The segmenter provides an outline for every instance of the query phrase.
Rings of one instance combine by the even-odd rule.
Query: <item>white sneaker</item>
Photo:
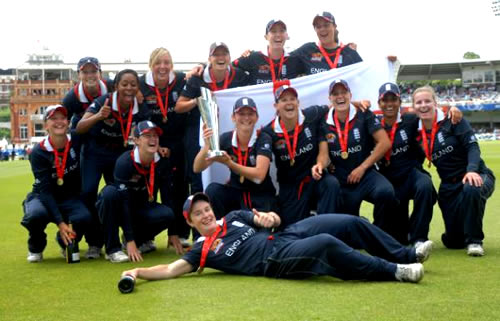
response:
[[[138,247],[138,249],[141,253],[142,254],[148,253],[156,250],[156,246],[154,242],[155,241],[150,240],[142,244]]]
[[[484,250],[481,244],[476,243],[472,243],[468,245],[467,246],[467,255],[477,257],[484,256]]]
[[[412,264],[397,264],[397,269],[395,274],[395,278],[400,281],[403,282],[408,282],[417,283],[423,278],[424,274],[424,266],[420,263],[414,263]]]
[[[119,263],[128,262],[129,260],[128,256],[122,251],[118,251],[108,255],[106,253],[105,258],[106,259],[113,263]]]
[[[27,259],[28,262],[33,263],[41,262],[43,259],[43,252],[37,253],[28,252]]]
[[[85,254],[85,258],[90,259],[98,259],[101,255],[101,248],[96,246],[89,246],[89,247],[86,253]]]
[[[431,252],[433,248],[433,242],[430,240],[428,240],[424,242],[416,242],[415,245],[415,250],[416,254],[417,262],[422,263],[426,261],[430,255]]]

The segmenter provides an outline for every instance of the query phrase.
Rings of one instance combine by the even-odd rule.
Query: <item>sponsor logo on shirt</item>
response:
[[[210,250],[217,254],[222,247],[223,247],[224,243],[223,244],[222,239],[219,238],[215,240],[211,246]]]
[[[249,158],[250,164],[255,166],[256,162],[256,159],[254,155],[250,155]]]
[[[304,154],[312,150],[313,150],[314,147],[312,143],[309,143],[296,151],[295,158],[300,155],[303,154]],[[288,153],[285,155],[281,155],[280,158],[283,162],[284,161],[290,160],[290,156]]]
[[[270,68],[268,65],[261,65],[259,66],[258,67],[258,73],[263,74],[269,74]]]
[[[225,255],[227,256],[231,256],[235,253],[238,248],[243,242],[244,241],[253,236],[257,233],[256,232],[253,228],[249,227],[237,240],[232,243],[230,247],[226,250]]]
[[[349,155],[350,154],[353,154],[359,152],[361,152],[362,148],[361,145],[355,145],[357,146],[349,147],[347,151]],[[338,149],[340,150],[330,152],[332,156],[337,157],[341,157],[342,150]]]
[[[284,139],[280,139],[275,142],[275,148],[279,150],[287,148],[286,147],[286,143]]]
[[[328,69],[324,68],[310,68],[310,74],[322,73],[323,72],[328,71]]]
[[[454,147],[452,146],[446,146],[446,147],[433,153],[432,156],[432,161],[434,161],[448,154],[453,152],[454,151]]]
[[[113,118],[109,118],[102,121],[107,125],[112,127],[116,122],[117,121]]]
[[[323,57],[321,53],[312,53],[311,55],[311,59],[309,59],[313,62],[319,62],[321,61]]]
[[[336,135],[333,133],[328,133],[326,136],[327,142],[330,143],[334,143],[336,138]]]
[[[157,102],[157,100],[155,95],[153,95],[145,97],[145,100],[146,104],[151,105],[155,105]]]

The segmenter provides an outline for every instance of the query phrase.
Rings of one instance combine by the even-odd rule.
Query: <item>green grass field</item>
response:
[[[19,223],[22,216],[21,202],[31,188],[32,178],[27,161],[0,163],[0,195],[2,203],[0,234],[0,320],[270,320],[500,320],[500,193],[495,193],[488,201],[484,223],[486,256],[481,258],[466,257],[465,250],[446,250],[440,240],[443,224],[439,207],[435,207],[430,236],[435,243],[435,249],[429,261],[425,263],[426,274],[421,283],[342,281],[329,277],[318,277],[300,281],[281,280],[227,275],[208,269],[200,276],[194,274],[173,280],[154,282],[139,281],[135,291],[129,295],[121,295],[116,287],[121,271],[137,266],[147,266],[174,261],[177,257],[173,250],[166,248],[166,234],[162,233],[156,239],[159,250],[146,256],[143,263],[112,264],[102,259],[91,261],[83,259],[80,264],[67,265],[60,254],[54,239],[56,228],[52,223],[47,230],[49,242],[42,263],[30,264],[26,261],[26,246],[27,232]],[[481,143],[483,157],[490,168],[500,177],[500,142]],[[371,205],[363,204],[363,213],[371,213]],[[80,246],[82,257],[87,245],[82,242]]]

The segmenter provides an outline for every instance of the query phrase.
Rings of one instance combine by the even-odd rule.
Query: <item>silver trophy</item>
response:
[[[223,153],[220,149],[219,140],[219,130],[218,107],[215,98],[210,90],[204,87],[201,87],[201,96],[197,98],[197,104],[203,121],[207,127],[212,129],[213,134],[210,138],[209,143],[209,151],[207,156],[210,158],[223,155]]]

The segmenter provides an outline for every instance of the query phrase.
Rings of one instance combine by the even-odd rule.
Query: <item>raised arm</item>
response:
[[[184,96],[180,96],[175,106],[175,112],[180,113],[185,113],[191,111],[197,104],[197,102],[195,98],[189,98]]]

